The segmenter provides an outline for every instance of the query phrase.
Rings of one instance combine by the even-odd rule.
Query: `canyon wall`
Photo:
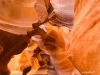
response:
[[[72,61],[76,68],[84,75],[100,75],[99,70],[100,72],[100,59],[99,61],[100,53],[100,0],[76,0],[74,8],[74,24],[71,34],[71,42],[69,50],[71,53],[72,57]]]

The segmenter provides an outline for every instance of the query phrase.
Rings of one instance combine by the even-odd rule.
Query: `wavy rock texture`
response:
[[[46,51],[47,49],[47,51],[51,57],[51,59],[55,67],[55,68],[57,71],[59,75],[67,75],[65,74],[71,75],[74,69],[74,66],[73,65],[67,56],[65,48],[65,42],[60,32],[59,33],[59,28],[57,26],[53,26],[48,22],[44,24],[45,28],[46,28],[47,32],[44,36],[40,37],[43,39],[42,41],[36,40],[35,41],[40,47],[41,48],[43,49],[44,47]],[[34,38],[37,36],[33,36]],[[38,36],[40,34],[39,32]],[[44,45],[41,45],[42,44]]]
[[[64,27],[61,27],[53,26],[49,23],[46,23],[44,24],[46,28],[47,32],[48,33],[41,32],[42,29],[35,32],[37,34],[41,34],[42,36],[40,37],[44,40],[39,41],[35,41],[41,49],[46,50],[51,57],[52,61],[55,66],[56,69],[59,74],[60,75],[71,75],[74,69],[73,63],[77,69],[84,75],[100,75],[99,70],[100,72],[100,59],[99,61],[100,54],[100,50],[99,52],[100,46],[100,2],[99,0],[76,0],[75,6],[74,9],[75,14],[74,15],[74,26],[71,32],[72,33],[70,33],[68,28]],[[41,4],[42,3],[44,4],[43,0],[37,0],[36,4],[34,6],[36,10],[33,10],[31,11],[31,8],[29,8],[29,4],[25,4],[28,3],[35,1],[36,0],[24,0],[26,1],[14,0],[10,1],[6,0],[2,1],[2,0],[0,2],[1,3],[0,7],[3,9],[0,9],[0,28],[5,31],[0,31],[0,75],[8,75],[9,71],[7,68],[7,64],[9,61],[12,55],[19,53],[27,46],[27,44],[29,37],[25,35],[13,35],[16,34],[21,34],[26,34],[28,30],[30,30],[32,26],[32,25],[27,29],[28,26],[23,24],[23,26],[20,26],[19,22],[16,24],[14,21],[14,24],[12,24],[13,22],[8,20],[14,19],[12,20],[17,20],[22,21],[24,18],[24,21],[28,19],[28,20],[34,17],[31,16],[33,16],[37,17],[39,22],[43,22],[43,20],[47,17],[47,13],[46,8],[40,10]],[[72,12],[73,10],[68,8],[68,12],[66,8],[62,9],[61,12],[55,8],[57,7],[55,6],[54,5],[55,9],[56,16],[59,17],[53,22],[56,23],[56,20],[59,25],[61,22],[63,26],[64,25],[65,25],[69,27],[73,25],[72,20],[73,22],[73,13],[68,14],[70,10]],[[34,63],[33,62],[38,64],[36,59],[32,58],[32,60],[36,60],[36,62],[32,61],[30,62]],[[66,9],[67,13],[67,15],[64,11],[63,14],[61,14],[63,10],[65,10]],[[21,7],[19,7],[20,3],[25,3],[21,5],[23,6]],[[25,6],[28,6],[27,8],[29,11],[25,12],[27,11],[26,10]],[[36,15],[34,15],[34,11],[35,12],[38,11]],[[57,1],[58,2],[57,6],[59,3],[60,0],[54,0]],[[18,25],[17,28],[16,27],[16,26],[13,27],[15,24]],[[54,4],[55,5],[55,3],[52,3],[53,0],[51,0],[52,5]],[[21,31],[16,31],[18,28]],[[67,6],[67,1],[63,4],[66,4]],[[31,12],[29,16],[28,14],[30,10],[30,12]],[[73,8],[73,5],[71,5],[71,8]],[[14,11],[15,8],[13,7],[16,7],[16,10]],[[22,31],[23,27],[25,30]],[[5,8],[7,13],[5,13]],[[11,29],[16,29],[15,31]],[[28,67],[29,65],[31,63],[28,63]],[[19,11],[17,14],[16,11]],[[64,22],[61,21],[66,21],[66,23]],[[29,72],[32,73],[33,73],[33,71]],[[35,66],[34,64],[31,66]],[[25,68],[21,68],[22,70]],[[72,0],[71,0],[72,2],[74,1]],[[39,18],[42,17],[42,19]],[[25,52],[22,53],[25,54]],[[25,59],[26,60],[25,61],[29,59]],[[70,57],[71,61],[69,59]],[[24,59],[21,60],[23,60],[22,63],[24,60]],[[30,69],[33,70],[33,69],[34,68]],[[60,7],[60,5],[58,6],[59,7]],[[43,13],[40,12],[42,11]],[[8,32],[3,32],[6,31]],[[10,32],[12,33],[7,33]],[[10,34],[13,33],[15,34]],[[25,25],[25,29],[24,27]],[[1,35],[2,33],[2,37]],[[70,36],[71,34],[71,38]],[[10,41],[10,45],[9,43]],[[8,74],[7,72],[8,70]]]
[[[27,31],[31,31],[32,29],[32,23],[41,22],[42,22],[46,19],[48,15],[44,0],[0,0],[0,28],[1,30],[9,32],[15,34],[22,34],[26,35],[27,33]],[[46,3],[48,3],[47,1]]]
[[[100,0],[76,0],[74,11],[75,11],[74,18],[74,26],[71,33],[71,42],[69,51],[71,51],[72,55],[72,61],[76,68],[84,75],[100,75],[100,58],[99,60],[100,56]]]
[[[30,42],[26,48],[19,54],[15,55],[12,57],[7,65],[9,70],[11,71],[10,75],[31,75],[36,74],[36,72],[40,69],[38,68],[43,68],[47,66],[47,62],[45,58],[43,58],[43,53],[38,47],[37,49],[37,45],[34,41],[30,40]],[[26,71],[24,70],[27,68],[29,67],[31,68]]]
[[[4,75],[9,75],[10,72],[9,71],[7,68],[7,65],[10,59],[13,55],[18,54],[21,52],[22,52],[22,50],[26,47],[27,47],[29,37],[25,35],[16,35],[6,32],[0,30],[0,45],[2,48],[2,52],[0,54],[0,68],[1,66],[0,71],[0,75],[6,74]]]
[[[35,48],[36,49],[37,46],[36,43],[35,43],[32,41],[28,45],[28,47],[23,50],[23,52],[20,53],[20,54],[16,55],[13,56],[9,62],[9,63],[7,64],[8,68],[11,72],[10,75],[14,75],[17,74],[17,73],[22,72],[23,73],[23,70],[28,67],[27,67],[32,66],[33,69],[33,75],[39,69],[40,66],[39,66],[38,59],[34,57],[32,57],[34,53]],[[19,74],[22,75],[22,74]],[[33,66],[32,65],[33,65]],[[27,74],[28,75],[28,74]]]
[[[54,19],[50,21],[49,21],[52,25],[61,26],[66,26],[70,28],[72,28],[73,24],[73,19],[74,11],[73,13],[74,4],[74,0],[50,0],[50,2],[52,6],[54,9],[52,12],[52,14],[50,14],[50,17],[54,15],[58,16]]]
[[[34,23],[38,21],[39,19],[39,23],[40,22],[44,21],[48,14],[45,6],[44,0],[0,0],[0,75],[9,75],[10,72],[9,71],[7,67],[8,62],[9,62],[11,57],[16,54],[18,54],[22,52],[24,48],[26,48],[30,38],[27,34],[28,31],[32,31],[33,30],[32,25],[32,23]],[[42,9],[38,11],[37,7],[38,7],[39,4],[39,9]],[[34,8],[35,7],[37,8]],[[37,12],[39,13],[36,13]]]

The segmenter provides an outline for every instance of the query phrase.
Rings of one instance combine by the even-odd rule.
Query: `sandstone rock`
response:
[[[7,67],[7,65],[10,59],[13,55],[18,54],[21,52],[22,52],[22,50],[26,47],[27,47],[29,37],[26,35],[16,35],[6,32],[5,32],[1,30],[0,31],[0,45],[3,51],[0,53],[0,68],[1,66],[0,71],[0,75],[4,74],[9,75],[10,72],[9,71]]]
[[[45,35],[40,37],[39,40],[35,40],[36,43],[38,43],[39,47],[43,49],[44,47],[45,49],[43,50],[46,50],[49,54],[51,56],[51,60],[53,63],[55,67],[55,68],[57,71],[59,75],[67,75],[65,74],[71,75],[74,69],[74,66],[73,65],[67,56],[65,48],[65,41],[60,32],[59,31],[59,27],[51,25],[48,21],[47,23],[44,24],[45,28],[47,31]],[[40,34],[42,33],[38,33],[38,35]],[[41,37],[42,41],[40,39]],[[34,35],[33,37],[35,38]]]
[[[76,68],[84,75],[100,75],[100,59],[99,61],[100,53],[100,49],[99,51],[100,47],[100,1],[98,0],[76,0],[74,13],[75,11],[74,18],[74,26],[71,33],[71,42],[69,51],[70,50],[72,54],[72,61]]]
[[[48,15],[44,0],[0,0],[0,30],[6,31],[14,34],[22,34],[26,35],[27,33],[27,31],[32,31],[32,23],[41,22],[42,22],[46,19]]]
[[[37,44],[35,43],[31,40],[29,44],[28,43],[28,47],[23,50],[23,52],[19,53],[21,54],[15,55],[13,56],[7,65],[9,70],[11,71],[10,75],[17,75],[19,73],[21,75],[22,75],[23,71],[24,69],[30,66],[32,66],[32,71],[33,74],[38,70],[40,66],[39,65],[38,59],[34,57],[32,57],[34,53],[35,48],[36,50]],[[30,74],[32,72],[29,73],[27,74]],[[20,73],[21,71],[22,73]]]

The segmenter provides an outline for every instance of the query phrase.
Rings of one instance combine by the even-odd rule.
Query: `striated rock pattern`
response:
[[[25,48],[26,48],[29,41],[31,35],[27,34],[29,31],[29,33],[33,30],[32,25],[32,23],[35,23],[39,21],[39,22],[43,22],[46,18],[48,14],[46,9],[44,0],[0,0],[0,75],[9,75],[10,71],[8,70],[7,65],[10,60],[10,59],[13,55],[21,53],[24,49]],[[38,7],[40,8],[37,8]],[[40,9],[42,10],[39,10]]]
[[[26,47],[27,47],[29,37],[26,35],[16,35],[6,32],[0,30],[0,46],[2,50],[0,54],[0,75],[4,75],[2,74],[7,75],[9,75],[10,72],[9,71],[7,68],[7,65],[10,59],[13,55],[18,54],[21,52],[22,52],[22,50]]]
[[[33,65],[33,67],[32,68],[34,68],[33,73],[34,74],[35,70],[37,71],[40,66],[39,66],[38,59],[34,57],[32,57],[34,53],[35,48],[36,49],[37,45],[34,42],[30,41],[30,43],[28,44],[28,47],[23,50],[20,54],[14,55],[12,57],[11,59],[7,65],[10,71],[11,71],[10,75],[14,75],[21,72],[21,74],[18,75],[22,75],[23,71],[25,68]],[[34,65],[34,64],[36,64]],[[36,65],[36,66],[35,66]]]
[[[79,69],[80,72],[84,74],[88,72],[99,74],[96,72],[100,69],[91,71],[93,67],[89,66],[89,67],[86,65],[91,65],[92,61],[93,61],[90,57],[94,59],[95,62],[96,53],[95,51],[100,47],[96,45],[98,45],[99,41],[97,40],[99,40],[98,36],[99,32],[94,32],[99,30],[99,10],[98,11],[99,5],[99,1],[95,1],[93,0],[85,2],[86,1],[76,1],[75,8],[75,18],[74,22],[75,24],[73,29],[71,33],[71,39],[70,36],[69,27],[71,30],[73,23],[73,6],[74,0],[52,0],[50,1],[54,9],[54,11],[51,7],[51,10],[53,10],[53,17],[56,16],[54,19],[46,23],[42,24],[42,26],[34,26],[39,23],[39,25],[46,19],[48,15],[47,11],[48,5],[48,1],[44,0],[1,0],[0,3],[0,8],[1,6],[0,13],[0,62],[0,75],[9,75],[10,73],[8,69],[8,67],[11,71],[11,75],[18,74],[16,75],[22,74],[22,71],[27,67],[32,66],[31,71],[27,74],[32,74],[36,72],[37,71],[40,66],[40,62],[38,62],[37,58],[30,56],[34,53],[30,53],[31,48],[28,53],[27,51],[21,51],[26,47],[31,36],[34,35],[32,38],[42,50],[46,53],[50,55],[50,58],[57,72],[57,74],[62,75],[72,75],[72,73],[75,75],[73,72],[75,68]],[[90,18],[94,17],[94,9],[97,15],[91,21],[91,23],[86,23],[88,22]],[[23,52],[17,56],[14,56],[14,59],[13,57],[9,63],[9,61],[12,56],[16,54],[21,53],[19,52]],[[98,63],[92,63],[98,66],[99,62],[99,61],[96,62]],[[89,37],[89,35],[91,31],[93,31],[92,35],[91,34]],[[12,64],[14,61],[15,65],[13,67]],[[92,47],[94,46],[95,48],[91,49],[91,45]],[[32,28],[32,23],[35,23]],[[47,5],[43,2],[46,1]],[[87,42],[91,41],[91,43],[90,44]],[[89,51],[92,50],[93,54]],[[90,2],[90,5],[86,4]],[[98,28],[94,26],[94,25],[98,26]],[[87,6],[87,11],[85,8]],[[27,33],[27,31],[32,31]],[[80,53],[82,55],[79,57]],[[17,70],[18,71],[13,71],[13,70]],[[92,6],[94,7],[92,10]],[[83,12],[84,10],[84,14],[82,14]],[[96,36],[93,35],[94,34],[96,34]],[[83,46],[84,44],[85,42],[85,46]],[[96,44],[94,45],[92,46],[92,44]],[[41,62],[42,66],[43,62]],[[91,9],[91,12],[90,11],[89,9]],[[70,57],[71,61],[69,59]],[[90,62],[90,64],[87,63]],[[74,63],[75,67],[73,65]],[[55,25],[57,26],[52,26]],[[68,27],[63,27],[66,26]],[[87,37],[82,37],[85,36]],[[37,67],[38,64],[38,68]]]
[[[41,74],[45,74],[46,73],[47,75],[47,67],[49,69],[48,74],[52,73],[53,70],[55,74],[55,69],[52,67],[49,59],[49,55],[45,54],[44,53],[38,46],[37,48],[37,45],[34,41],[30,40],[30,43],[29,43],[27,48],[26,48],[19,54],[13,56],[10,61],[7,65],[10,71],[11,71],[10,75],[31,75],[35,74],[33,75]]]
[[[54,15],[58,16],[54,19],[50,21],[49,21],[52,25],[61,26],[66,26],[70,28],[72,28],[73,24],[73,18],[74,14],[73,10],[74,6],[74,0],[50,0],[50,2],[52,6],[54,9],[50,15],[50,17]]]
[[[55,67],[55,68],[57,71],[59,75],[68,75],[66,74],[71,75],[74,69],[74,66],[73,65],[67,56],[65,48],[65,43],[64,39],[59,31],[59,27],[55,26],[53,26],[48,22],[44,24],[46,30],[47,30],[46,34],[40,37],[38,36],[39,37],[35,36],[32,36],[37,44],[38,44],[41,49],[44,49],[45,52],[45,49],[47,53],[51,56],[51,60],[53,63]],[[38,33],[38,35],[41,35],[43,33]],[[36,39],[39,38],[38,40]],[[40,40],[41,39],[43,40]]]
[[[22,34],[26,35],[27,33],[27,31],[31,31],[32,29],[32,23],[41,22],[42,22],[46,19],[48,15],[46,5],[45,7],[45,3],[44,0],[0,0],[0,30],[6,31],[14,34],[20,34],[18,35]]]
[[[74,26],[71,33],[71,42],[69,51],[71,51],[72,55],[72,61],[75,66],[82,74],[83,75],[100,75],[100,0],[76,0],[74,11],[75,12],[74,17]]]

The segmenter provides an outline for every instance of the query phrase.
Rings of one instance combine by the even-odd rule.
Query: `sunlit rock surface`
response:
[[[37,58],[33,57],[32,57],[34,53],[35,48],[36,50],[37,44],[32,41],[30,41],[30,44],[29,42],[28,47],[23,50],[23,52],[17,55],[14,55],[11,59],[7,65],[9,70],[11,71],[10,75],[17,75],[19,72],[19,75],[22,75],[23,74],[23,70],[28,67],[31,66],[32,68],[32,73],[30,71],[27,75],[31,74],[30,73],[33,74],[38,70],[40,66]]]
[[[100,75],[100,0],[76,0],[74,13],[75,11],[74,18],[74,26],[71,33],[71,42],[69,51],[71,51],[72,55],[72,61],[76,68],[84,75]]]
[[[45,28],[47,31],[47,33],[43,36],[41,36],[41,38],[43,41],[41,42],[40,40],[40,44],[38,40],[35,42],[37,43],[41,46],[40,47],[42,46],[42,49],[44,44],[45,48],[44,46],[45,50],[47,50],[47,51],[51,57],[51,61],[52,61],[55,67],[55,68],[59,75],[67,75],[65,74],[71,75],[74,69],[74,66],[73,65],[67,56],[65,48],[65,41],[62,35],[60,34],[63,32],[59,32],[60,27],[54,26],[52,25],[48,22],[44,24]],[[42,43],[43,42],[43,45],[41,45]],[[40,34],[39,32],[38,36]]]
[[[40,29],[35,32],[37,34],[42,36],[39,38],[43,40],[41,41],[36,39],[34,40],[43,51],[46,50],[46,51],[50,56],[51,61],[55,68],[57,72],[56,74],[63,75],[67,75],[65,74],[71,75],[75,75],[75,70],[77,75],[78,71],[74,69],[76,68],[84,75],[100,75],[99,70],[100,72],[100,60],[99,62],[100,52],[99,50],[100,46],[100,31],[99,33],[100,27],[100,1],[98,0],[86,0],[82,1],[80,0],[76,0],[75,6],[74,9],[75,14],[74,15],[74,25],[72,30],[71,30],[73,23],[73,0],[69,0],[71,1],[70,4],[68,0],[62,0],[60,4],[60,0],[52,0],[50,1],[54,8],[54,12],[55,12],[57,18],[53,21],[52,25],[48,22],[44,24],[45,28],[45,29]],[[0,31],[0,53],[1,51],[0,58],[0,74],[5,74],[7,70],[8,71],[6,66],[9,60],[13,54],[20,53],[19,56],[15,55],[11,60],[8,65],[8,67],[11,71],[11,75],[16,74],[22,74],[22,71],[27,67],[32,66],[31,71],[27,74],[33,74],[39,69],[40,65],[38,61],[41,58],[39,58],[31,57],[30,50],[33,50],[30,48],[29,52],[25,51],[21,52],[27,45],[29,38],[28,36],[17,35],[13,35],[16,34],[22,34],[27,35],[27,31],[31,31],[34,27],[34,32],[35,30],[34,25],[32,29],[32,25],[33,21],[37,22],[43,22],[47,16],[47,10],[45,7],[44,1],[42,0],[21,0],[23,1],[18,0],[14,0],[8,1],[10,0],[3,0],[5,1],[0,1],[1,3],[0,8],[1,6],[0,13],[0,29],[5,31]],[[13,67],[12,64],[14,61],[15,65]],[[33,5],[34,9],[30,7]],[[20,11],[17,14],[16,11]],[[42,7],[43,5],[43,9],[39,8]],[[41,30],[45,31],[43,32],[43,34]],[[66,6],[62,6],[66,4]],[[58,27],[58,26],[62,26],[62,27]],[[63,27],[65,26],[67,26],[68,27]],[[16,9],[16,10],[13,9],[17,8]],[[14,33],[13,34],[9,34],[12,33]],[[35,3],[33,2],[36,1]],[[47,4],[46,7],[48,6]],[[30,23],[32,24],[27,24]],[[55,25],[57,26],[52,26]],[[6,31],[8,32],[3,32]],[[6,33],[9,32],[11,33]],[[2,53],[3,50],[3,55]],[[42,6],[41,5],[42,2]]]
[[[9,75],[10,72],[9,71],[7,67],[7,65],[9,61],[12,56],[21,52],[23,52],[21,51],[25,49],[23,48],[26,48],[31,35],[26,34],[28,33],[26,32],[31,31],[33,30],[32,25],[32,23],[36,23],[37,21],[42,22],[44,21],[48,14],[46,9],[44,0],[0,0],[0,75],[5,74],[5,75]],[[42,10],[37,10],[40,9]],[[37,8],[38,7],[40,8]]]
[[[32,23],[41,22],[42,22],[46,19],[48,15],[44,0],[0,0],[0,28],[1,30],[9,32],[15,34],[25,34],[23,35],[27,34],[27,31],[31,31],[32,29]]]

